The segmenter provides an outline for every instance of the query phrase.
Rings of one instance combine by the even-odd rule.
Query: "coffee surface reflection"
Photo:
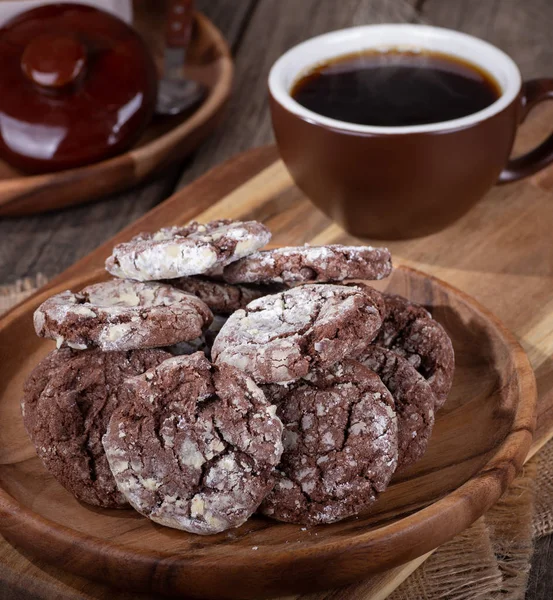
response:
[[[356,124],[389,127],[419,125],[447,121],[470,115],[486,108],[496,101],[501,94],[499,86],[492,76],[475,65],[452,56],[440,53],[391,50],[384,51],[374,51],[345,55],[317,65],[296,81],[291,90],[291,95],[299,104],[318,114],[338,120]]]

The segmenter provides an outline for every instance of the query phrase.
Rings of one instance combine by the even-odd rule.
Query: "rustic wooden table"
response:
[[[272,63],[283,51],[302,40],[326,31],[352,25],[379,22],[424,22],[460,30],[491,41],[510,54],[519,65],[525,78],[553,75],[553,45],[550,34],[553,21],[553,2],[547,0],[342,0],[197,0],[198,7],[214,21],[227,37],[235,55],[236,65],[235,87],[226,121],[191,159],[144,186],[88,205],[45,215],[0,221],[0,284],[41,273],[51,278],[92,250],[127,224],[216,164],[243,150],[270,142],[272,137],[265,90],[267,74]],[[553,597],[553,535],[539,541],[534,556],[527,599],[548,600]],[[0,600],[29,600],[39,596],[12,586],[0,590]]]

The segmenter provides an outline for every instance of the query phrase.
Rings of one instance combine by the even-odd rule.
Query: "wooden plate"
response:
[[[45,471],[25,433],[19,408],[22,385],[29,371],[53,347],[51,342],[34,337],[31,312],[49,295],[67,288],[76,289],[106,277],[100,268],[64,279],[16,308],[0,321],[0,530],[7,540],[32,554],[75,573],[129,589],[197,598],[253,598],[335,587],[421,556],[456,535],[481,515],[500,497],[524,461],[532,440],[536,399],[535,379],[525,354],[509,332],[487,311],[465,294],[438,280],[402,266],[379,287],[426,305],[453,337],[457,366],[452,394],[438,417],[427,455],[409,471],[397,477],[368,514],[335,524],[307,529],[255,517],[239,529],[214,536],[200,537],[160,527],[131,511],[98,510],[79,503]]]
[[[222,116],[222,110],[230,94],[233,72],[233,64],[228,46],[219,30],[203,15],[196,13],[195,17],[196,23],[193,41],[188,54],[186,73],[205,84],[209,91],[204,103],[194,113],[172,118],[155,118],[135,147],[124,154],[87,166],[45,175],[27,175],[0,160],[0,216],[30,214],[82,203],[135,185],[172,163],[181,160],[200,144],[219,122]],[[159,1],[141,0],[134,3],[135,19],[134,24],[151,48],[161,73],[164,42],[164,11],[160,10]]]

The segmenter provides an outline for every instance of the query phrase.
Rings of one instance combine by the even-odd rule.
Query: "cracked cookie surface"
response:
[[[189,294],[193,294],[201,300],[216,314],[228,315],[239,309],[244,308],[252,301],[258,298],[283,291],[284,286],[270,285],[257,286],[249,285],[234,285],[220,281],[212,280],[200,277],[186,277],[173,280],[166,282]]]
[[[80,350],[97,347],[105,351],[160,347],[198,338],[211,322],[213,317],[208,307],[200,300],[168,285],[116,279],[86,287],[78,293],[66,291],[49,298],[34,312],[34,324],[37,335],[56,340],[58,347],[65,346]]]
[[[380,331],[373,343],[390,349],[408,360],[426,379],[434,392],[436,399],[436,409],[441,408],[446,400],[452,385],[455,366],[454,352],[452,342],[442,325],[435,320],[426,309],[397,295],[383,294],[386,304],[387,314]]]
[[[25,428],[36,449],[38,455],[49,472],[67,489],[80,500],[86,503],[107,508],[119,508],[128,506],[124,497],[118,490],[108,465],[101,441],[111,416],[119,402],[118,389],[124,378],[137,375],[160,363],[171,355],[161,350],[138,350],[126,352],[75,351],[67,348],[50,352],[34,369],[26,382],[21,406]]]
[[[398,432],[398,469],[405,468],[420,459],[426,451],[434,423],[435,396],[429,384],[408,361],[392,351],[378,346],[370,345],[357,360],[377,373],[392,395],[397,418]]]
[[[361,290],[364,294],[368,296],[380,315],[381,320],[383,325],[385,319],[387,315],[387,311],[386,302],[383,296],[382,292],[380,292],[369,285],[363,282],[348,282],[344,285],[357,288]]]
[[[254,252],[269,242],[271,235],[268,229],[261,223],[254,221],[241,222],[224,219],[202,224],[193,221],[187,225],[164,228],[154,233],[143,233],[136,236],[129,241],[115,246],[110,257],[106,261],[106,270],[115,276],[143,281],[154,281],[202,274],[216,271],[230,263]]]
[[[200,337],[189,341],[176,344],[164,349],[176,356],[183,355],[191,355],[199,351],[203,352],[208,359],[211,359],[211,350],[215,339],[221,329],[226,322],[228,317],[227,316],[215,314],[211,325],[203,333]]]
[[[254,253],[226,267],[223,274],[224,279],[230,283],[285,283],[308,282],[338,282],[349,279],[362,279],[377,280],[389,276],[392,268],[390,252],[385,248],[375,248],[368,246],[345,246],[341,245],[311,246],[306,245],[298,247],[284,247]]]
[[[112,416],[104,441],[105,450],[118,487],[135,509],[152,520],[163,525],[199,534],[212,534],[241,525],[257,508],[274,483],[273,468],[278,463],[282,450],[282,424],[262,392],[249,377],[237,369],[226,365],[214,366],[200,352],[190,356],[174,357],[142,375],[126,381],[124,397],[126,401]]]
[[[290,385],[277,404],[277,413],[284,425],[284,451],[279,465],[276,470],[276,484],[261,506],[261,513],[282,521],[304,524],[331,523],[355,514],[368,507],[387,486],[397,465],[397,421],[390,393],[375,372],[355,361],[348,359],[334,365],[330,369],[312,371],[309,376]]]
[[[381,324],[381,316],[370,297],[355,287],[323,284],[305,284],[289,290],[253,301],[245,309],[237,311],[230,316],[215,340],[212,350],[213,360],[219,364],[225,363],[235,366],[250,374],[257,383],[278,383],[292,381],[306,375],[311,368],[328,367],[345,357],[362,351],[378,332]]]

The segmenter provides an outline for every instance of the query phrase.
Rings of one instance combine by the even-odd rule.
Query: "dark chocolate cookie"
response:
[[[353,360],[345,360],[325,370],[315,370],[306,378],[293,383],[277,405],[277,413],[284,425],[284,451],[276,472],[276,484],[261,506],[261,513],[282,521],[304,524],[330,523],[358,513],[370,505],[387,486],[396,468],[398,452],[397,422],[391,395],[378,376],[368,368]]]
[[[254,253],[226,267],[223,276],[228,283],[283,283],[306,282],[339,282],[350,279],[362,279],[377,280],[389,276],[392,268],[390,252],[385,248],[375,248],[368,246],[346,246],[340,245],[312,246],[306,245],[298,247],[283,247]]]
[[[436,410],[442,407],[446,400],[452,385],[455,366],[454,352],[451,340],[444,329],[423,307],[396,295],[384,294],[387,308],[387,314],[380,331],[373,343],[390,349],[407,359],[428,381],[436,397]]]
[[[34,324],[37,335],[56,340],[58,347],[65,346],[80,350],[97,347],[104,351],[120,351],[143,348],[161,347],[197,338],[212,321],[213,315],[207,306],[199,299],[167,285],[116,279],[110,281],[89,286],[77,293],[66,291],[49,298],[34,312]]]
[[[435,396],[428,382],[416,370],[409,362],[392,351],[378,346],[371,345],[365,351],[362,357],[357,360],[377,373],[392,395],[397,418],[398,432],[398,469],[404,468],[412,464],[422,457],[426,450],[433,429],[434,419]]]
[[[221,329],[227,320],[226,316],[219,315],[215,314],[212,322],[208,329],[203,332],[202,336],[193,340],[186,342],[182,342],[166,348],[167,351],[176,356],[193,354],[199,351],[203,352],[209,360],[211,357],[211,350],[215,339]]]
[[[400,295],[384,293],[382,295],[385,305],[385,317],[380,331],[375,342],[385,347],[391,347],[404,329],[410,325],[416,318],[431,318],[431,314],[422,306],[409,301]]]
[[[186,277],[167,281],[172,285],[181,290],[197,297],[201,300],[216,314],[229,315],[239,309],[244,308],[252,301],[258,298],[283,291],[284,287],[275,285],[262,285],[258,286],[250,285],[235,285],[202,277]]]
[[[123,495],[118,491],[107,461],[101,442],[111,416],[119,402],[118,391],[120,385],[125,378],[137,375],[157,365],[171,355],[161,350],[139,350],[124,352],[76,351],[66,348],[52,352],[33,370],[25,384],[22,411],[25,428],[36,449],[38,455],[50,473],[66,488],[80,500],[89,504],[110,508],[126,507],[127,503]]]
[[[255,221],[242,222],[225,219],[210,222],[205,225],[193,222],[187,225],[164,228],[155,233],[143,233],[133,238],[128,242],[119,244],[114,247],[112,254],[106,261],[106,269],[114,276],[142,281],[154,281],[203,274],[215,270],[252,253],[269,242],[271,234],[265,226]]]
[[[347,282],[345,285],[358,288],[363,291],[364,294],[368,296],[375,307],[378,311],[380,315],[383,325],[387,314],[387,309],[386,302],[382,293],[375,289],[369,285],[363,282]]]
[[[237,367],[250,374],[257,383],[276,383],[292,381],[306,375],[311,368],[328,367],[347,356],[361,351],[376,336],[381,324],[381,318],[370,297],[355,287],[321,284],[311,284],[298,287],[253,301],[244,310],[240,310],[231,315],[215,340],[212,350],[213,359],[219,364],[226,363]]]
[[[274,483],[273,469],[280,459],[282,448],[282,424],[260,389],[242,371],[225,365],[212,366],[200,352],[190,356],[174,357],[142,375],[126,381],[125,403],[112,416],[104,444],[109,463],[120,490],[135,509],[152,520],[163,525],[200,534],[216,533],[242,524],[257,508]]]

